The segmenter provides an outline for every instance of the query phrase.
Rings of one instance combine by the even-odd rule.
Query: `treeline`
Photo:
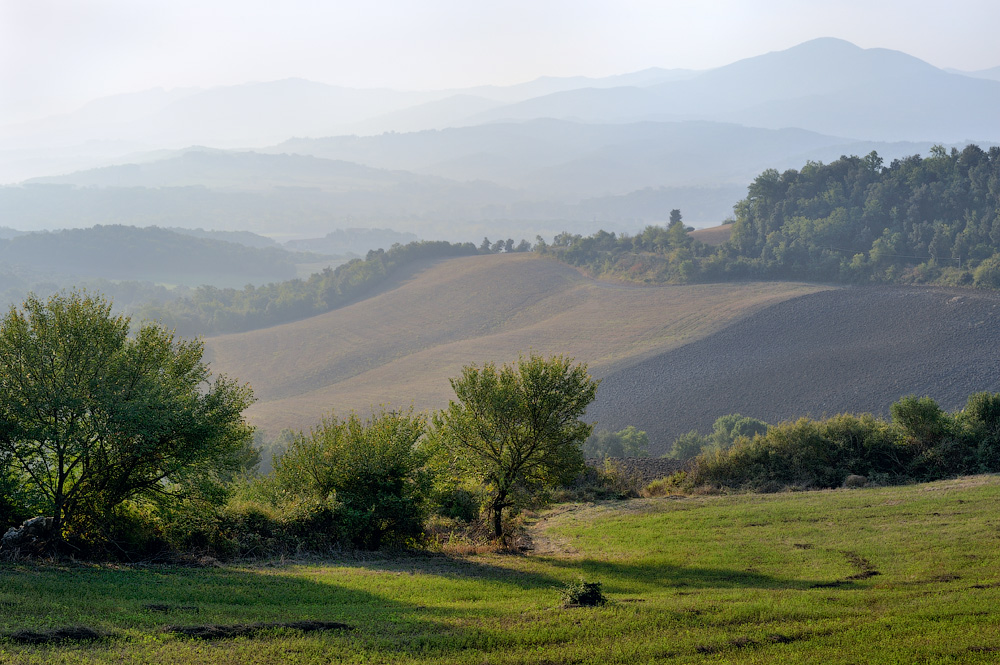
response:
[[[394,245],[388,250],[371,250],[364,259],[355,259],[334,269],[328,268],[305,279],[294,279],[258,287],[248,285],[242,289],[201,286],[185,297],[144,307],[137,313],[143,318],[157,320],[184,336],[242,332],[305,318],[331,310],[365,295],[383,283],[399,269],[419,260],[461,256],[476,254],[479,250],[472,243],[454,244],[444,241],[419,241],[403,245]]]
[[[801,170],[766,170],[749,186],[747,197],[736,204],[730,240],[715,248],[689,237],[676,209],[668,227],[649,227],[635,236],[600,232],[589,237],[563,233],[542,249],[573,265],[585,267],[595,273],[657,283],[684,283],[744,279],[794,279],[862,283],[932,283],[1000,288],[1000,146],[985,151],[972,143],[961,151],[935,147],[928,157],[913,156],[885,165],[875,151],[864,157],[843,157],[828,165],[809,161]]]
[[[908,396],[892,404],[888,421],[869,414],[856,415],[844,414],[821,420],[801,419],[761,428],[759,421],[753,424],[754,434],[739,435],[730,441],[723,440],[709,446],[693,459],[691,471],[681,473],[671,479],[673,485],[687,491],[772,491],[841,487],[851,475],[859,482],[894,484],[912,481],[929,481],[966,474],[1000,472],[1000,393],[981,392],[970,396],[964,409],[953,413],[944,412],[932,398]],[[674,451],[684,450],[683,440],[690,442],[691,436],[687,435],[675,442]],[[715,435],[726,426],[721,418]],[[739,417],[730,417],[734,426]]]

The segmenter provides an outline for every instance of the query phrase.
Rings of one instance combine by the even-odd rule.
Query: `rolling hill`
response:
[[[772,422],[807,415],[818,417],[848,411],[886,413],[890,404],[906,394],[929,395],[950,411],[961,407],[972,391],[1000,391],[1000,327],[1000,293],[956,289],[887,287],[834,288],[783,282],[651,287],[595,281],[564,265],[531,253],[458,258],[419,266],[374,297],[308,320],[247,333],[209,338],[205,347],[214,370],[252,383],[259,401],[249,412],[250,420],[271,435],[286,427],[308,429],[329,412],[365,411],[378,404],[421,410],[442,408],[452,395],[448,382],[465,364],[512,361],[522,352],[564,353],[586,363],[602,383],[588,416],[601,427],[616,430],[632,424],[650,433],[653,454],[665,453],[674,438],[692,429],[709,431],[715,418],[735,411]]]
[[[396,282],[396,286],[363,301],[304,321],[246,333],[206,339],[207,356],[214,370],[251,383],[259,401],[250,411],[251,421],[272,434],[284,427],[307,429],[331,411],[365,410],[382,403],[422,410],[444,407],[452,394],[447,378],[457,376],[465,364],[512,361],[521,353],[566,354],[589,364],[595,375],[602,376],[616,366],[633,363],[700,338],[764,306],[825,288],[789,283],[714,285],[656,288],[595,281],[562,264],[530,253],[459,258],[423,266]]]
[[[649,432],[655,453],[664,453],[671,440],[694,428],[706,434],[717,416],[736,412],[773,423],[802,416],[821,417],[847,412],[888,413],[890,405],[905,395],[930,396],[949,412],[962,408],[971,392],[1000,392],[1000,294],[995,292],[923,287],[857,287],[812,293],[760,310],[705,338],[604,374],[601,391],[587,415],[613,430],[633,424]]]

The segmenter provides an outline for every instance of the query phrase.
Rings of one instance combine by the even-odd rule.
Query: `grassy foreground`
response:
[[[561,505],[535,524],[536,551],[528,556],[483,555],[460,558],[426,555],[302,564],[242,565],[205,568],[0,564],[0,662],[311,663],[347,662],[394,663],[639,663],[648,662],[831,663],[994,662],[1000,652],[1000,537],[1000,476],[980,476],[909,487],[771,495],[654,499],[596,505]],[[278,623],[304,620],[344,622],[352,629],[308,632],[296,628],[266,627],[248,636],[202,640],[164,632],[167,625]],[[26,645],[9,638],[14,631],[86,626],[106,635],[95,641]],[[601,608],[562,608],[559,587],[580,578],[602,582],[612,602]]]

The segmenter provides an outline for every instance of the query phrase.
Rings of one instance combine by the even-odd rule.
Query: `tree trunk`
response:
[[[500,507],[494,506],[492,510],[495,536],[500,542],[503,547],[506,547],[506,543],[503,532],[502,517],[502,508]]]

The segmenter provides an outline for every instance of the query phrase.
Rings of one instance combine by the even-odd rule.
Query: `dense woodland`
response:
[[[801,170],[765,171],[749,186],[747,197],[736,204],[730,240],[719,247],[704,245],[687,235],[678,210],[674,210],[667,228],[650,226],[635,236],[600,232],[588,237],[565,233],[539,248],[569,263],[587,268],[594,273],[656,283],[686,283],[741,279],[795,279],[859,283],[932,283],[1000,288],[1000,146],[985,151],[973,144],[961,150],[935,147],[927,158],[916,156],[895,160],[887,167],[875,151],[864,157],[843,157],[830,164],[808,162]]]

